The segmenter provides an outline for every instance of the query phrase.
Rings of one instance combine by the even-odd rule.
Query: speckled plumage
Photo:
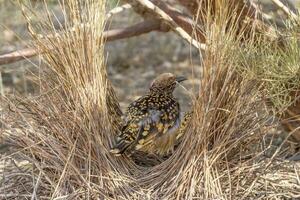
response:
[[[127,151],[132,154],[135,150],[139,150],[147,152],[163,154],[167,153],[172,149],[176,139],[176,135],[180,124],[180,107],[178,102],[172,95],[178,81],[179,82],[186,79],[182,77],[177,77],[170,73],[164,73],[159,76],[153,81],[147,94],[139,98],[128,106],[127,110],[124,116],[124,125],[119,136],[117,137],[116,142],[111,151],[113,154],[120,155]]]
[[[188,111],[190,112],[186,112],[182,118],[181,123],[179,128],[178,133],[176,137],[176,140],[182,139],[181,138],[184,134],[186,130],[187,126],[190,121],[192,117],[193,113],[192,111]]]

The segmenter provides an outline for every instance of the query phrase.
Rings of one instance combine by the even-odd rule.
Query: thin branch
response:
[[[109,11],[106,15],[106,20],[110,18],[114,15],[124,11],[125,10],[132,8],[133,7],[129,4],[124,4],[124,5],[117,7],[116,7]]]
[[[120,29],[109,30],[104,32],[103,36],[106,41],[112,41],[127,38],[132,37],[151,32],[152,31],[166,31],[168,30],[162,29],[160,20],[146,20],[142,22],[126,28]],[[19,50],[9,53],[2,55],[0,55],[0,65],[8,64],[35,56],[39,53],[37,49],[33,48],[24,48],[26,49]]]
[[[200,42],[205,43],[206,39],[206,38],[203,32],[203,28],[199,25],[201,24],[195,22],[190,16],[186,15],[175,9],[175,8],[164,2],[156,0],[151,1],[158,7],[171,17],[175,22],[191,36],[193,36],[194,35],[196,39]]]
[[[174,21],[172,17],[159,7],[157,6],[152,2],[148,0],[136,0],[136,2],[138,2],[143,6],[160,16],[163,20],[170,24],[174,31],[178,33],[182,38],[191,43],[194,47],[199,48],[203,50],[205,49],[205,44],[202,44],[196,40],[192,38],[190,34],[188,33]],[[163,2],[159,2],[161,6],[162,4],[163,6]]]
[[[148,33],[152,31],[159,31],[164,32],[169,30],[163,29],[162,29],[160,20],[144,20],[146,21],[141,22],[129,27],[120,29],[108,30],[110,31],[105,31],[103,36],[106,41],[112,41],[127,38],[137,36],[143,34]]]
[[[294,21],[297,17],[297,15],[290,9],[286,6],[279,0],[272,0],[272,2],[278,6],[286,15],[292,19],[294,19]]]
[[[21,50],[13,51],[13,52],[1,55],[0,56],[0,65],[8,64],[11,63],[16,62],[20,60],[27,59],[34,56],[38,54],[37,50],[33,48],[26,48]]]

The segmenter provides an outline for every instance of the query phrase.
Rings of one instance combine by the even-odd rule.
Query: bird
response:
[[[171,73],[162,73],[153,80],[147,93],[136,100],[129,104],[123,117],[124,123],[119,134],[114,141],[116,141],[110,151],[117,156],[119,156],[127,152],[131,155],[136,151],[141,151],[149,153],[156,153],[160,155],[164,155],[172,151],[180,125],[180,106],[178,100],[173,96],[173,92],[178,84],[188,79],[183,76],[177,76]]]
[[[194,112],[193,111],[189,111],[185,113],[184,112],[184,116],[182,118],[180,126],[178,130],[178,132],[176,136],[176,140],[179,141],[185,133],[186,130],[188,125],[192,118]]]

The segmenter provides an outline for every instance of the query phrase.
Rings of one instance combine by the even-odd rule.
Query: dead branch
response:
[[[34,56],[38,54],[37,50],[33,48],[24,48],[26,49],[19,50],[9,53],[2,55],[0,55],[0,65],[2,65],[12,63],[20,60],[27,59]]]
[[[297,18],[297,15],[290,9],[286,6],[279,0],[272,0],[273,3],[277,6],[290,18],[294,20]]]
[[[123,0],[123,1],[132,5],[134,11],[141,16],[146,19],[150,18],[154,18],[161,19],[173,27],[174,31],[178,33],[182,37],[186,39],[188,38],[188,41],[191,42],[191,38],[196,38],[194,44],[197,42],[205,43],[205,37],[203,33],[203,28],[198,24],[188,15],[184,14],[176,9],[168,3],[160,0],[143,0],[139,1],[133,0]],[[176,30],[176,27],[179,27],[179,30]],[[184,34],[185,31],[188,35]],[[203,46],[203,44],[199,46]]]
[[[205,49],[205,45],[200,43],[194,39],[182,28],[174,21],[172,17],[171,17],[165,12],[157,6],[150,1],[148,0],[135,0],[138,2],[146,8],[150,9],[163,19],[165,21],[170,24],[174,31],[178,33],[182,38],[191,43],[194,47],[198,48]]]
[[[203,32],[203,28],[199,26],[201,25],[200,24],[196,24],[195,22],[190,16],[186,15],[185,15],[168,4],[165,3],[160,1],[155,0],[153,2],[156,6],[162,10],[172,18],[176,23],[178,25],[186,31],[190,36],[195,35],[195,38],[203,43],[205,43],[206,38]]]
[[[159,31],[164,32],[169,31],[161,26],[161,21],[159,20],[146,20],[142,22],[126,28],[110,30],[104,32],[104,39],[107,41],[112,41],[127,38],[137,36],[143,34],[148,33],[152,31]]]
[[[121,29],[117,29],[105,31],[103,36],[106,41],[112,41],[127,38],[136,36],[147,33],[153,31],[167,31],[166,29],[162,29],[161,26],[161,22],[158,20],[145,20],[145,21],[129,27]],[[37,49],[33,48],[24,48],[26,49],[19,50],[9,53],[2,55],[0,55],[0,65],[8,64],[35,56],[39,53]]]
[[[124,4],[124,5],[114,8],[107,13],[106,15],[106,19],[108,19],[112,17],[114,15],[124,11],[124,10],[129,9],[132,7],[130,4]]]

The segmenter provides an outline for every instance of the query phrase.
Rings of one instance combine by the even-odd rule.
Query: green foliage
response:
[[[249,78],[255,79],[262,82],[264,85],[264,95],[272,104],[277,111],[282,111],[295,101],[294,93],[299,90],[300,80],[299,72],[300,66],[300,54],[299,49],[300,47],[297,36],[298,27],[296,22],[289,25],[290,28],[281,35],[283,39],[279,42],[274,42],[264,38],[260,38],[259,41],[251,42],[245,45],[240,55],[241,68],[239,69],[241,73]]]

